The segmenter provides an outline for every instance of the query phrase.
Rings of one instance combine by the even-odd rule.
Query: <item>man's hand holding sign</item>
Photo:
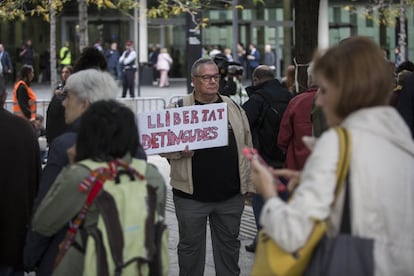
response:
[[[144,149],[148,155],[162,153],[182,151],[181,153],[183,157],[192,157],[193,153],[191,150],[224,146],[228,144],[228,129],[227,106],[224,102],[215,104],[187,106],[148,113],[138,113],[138,122],[140,134],[140,141]]]

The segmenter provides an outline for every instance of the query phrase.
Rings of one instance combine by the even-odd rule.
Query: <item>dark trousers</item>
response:
[[[20,269],[21,270],[12,267],[10,266],[0,266],[0,275],[3,276],[24,276],[24,271]]]
[[[179,276],[202,276],[204,272],[206,249],[206,238],[207,220],[209,221],[212,243],[213,253],[216,275],[221,276],[225,276],[240,275],[240,269],[238,265],[239,258],[240,242],[238,238],[240,227],[241,216],[244,208],[244,197],[240,194],[221,202],[202,202],[175,196],[173,197],[174,201],[179,230],[178,258],[180,271]]]
[[[261,228],[259,221],[260,220],[260,216],[264,203],[263,197],[260,194],[254,193],[252,197],[252,205],[255,221],[257,230],[258,232]],[[257,241],[257,234],[256,234],[253,244],[256,245]]]
[[[126,97],[127,90],[129,89],[129,93],[131,98],[134,98],[135,94],[135,86],[134,82],[135,76],[135,69],[127,69],[125,70],[124,70],[122,79],[123,81],[123,86],[122,97]]]

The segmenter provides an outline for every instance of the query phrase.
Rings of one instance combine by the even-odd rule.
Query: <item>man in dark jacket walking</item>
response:
[[[268,164],[276,168],[282,168],[284,161],[281,157],[276,158],[266,154],[262,145],[260,145],[259,138],[259,133],[264,114],[263,111],[267,109],[270,104],[276,109],[281,119],[292,96],[291,94],[287,89],[283,88],[280,82],[275,77],[273,70],[268,65],[259,65],[253,72],[252,76],[253,86],[247,87],[246,90],[249,96],[249,100],[244,103],[243,107],[249,120],[250,127],[252,134],[253,146],[258,149],[259,153]],[[252,197],[252,205],[255,217],[257,229],[260,229],[258,222],[263,204],[263,200],[260,195],[254,194]],[[256,245],[256,238],[252,244],[246,246],[246,250],[254,253]],[[280,121],[275,123],[275,128],[279,128]],[[277,141],[277,135],[275,138],[275,144]]]
[[[10,79],[13,72],[13,66],[10,57],[9,53],[6,51],[5,50],[3,44],[0,44],[0,77],[1,75],[4,79],[6,84],[9,79]]]
[[[3,108],[7,96],[4,81],[0,79],[0,150],[1,154],[0,165],[0,173],[1,177],[0,186],[0,219],[1,223],[0,240],[0,275],[19,275],[23,276],[23,251],[26,229],[30,222],[32,205],[37,191],[41,172],[40,153],[38,142],[33,127],[28,121],[13,114]]]

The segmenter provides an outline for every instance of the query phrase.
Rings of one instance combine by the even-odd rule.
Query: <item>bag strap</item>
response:
[[[347,234],[351,234],[352,231],[351,224],[350,201],[350,185],[349,176],[349,172],[347,175],[345,187],[345,195],[343,208],[341,222],[340,227],[340,231],[339,233]]]
[[[339,139],[339,156],[337,170],[336,175],[337,181],[335,191],[335,196],[333,201],[332,206],[334,205],[344,185],[346,176],[347,176],[349,170],[350,160],[350,154],[351,138],[348,130],[342,127],[335,127],[335,131],[337,132]]]

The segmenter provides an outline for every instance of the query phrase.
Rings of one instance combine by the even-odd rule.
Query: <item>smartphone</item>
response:
[[[260,155],[257,150],[258,149],[248,147],[244,147],[242,151],[244,155],[247,159],[251,161],[256,159],[257,160],[264,166],[268,169],[270,170],[272,169],[265,161]],[[274,177],[274,183],[277,191],[280,192],[284,192],[286,191],[286,187],[281,181],[278,177]]]

